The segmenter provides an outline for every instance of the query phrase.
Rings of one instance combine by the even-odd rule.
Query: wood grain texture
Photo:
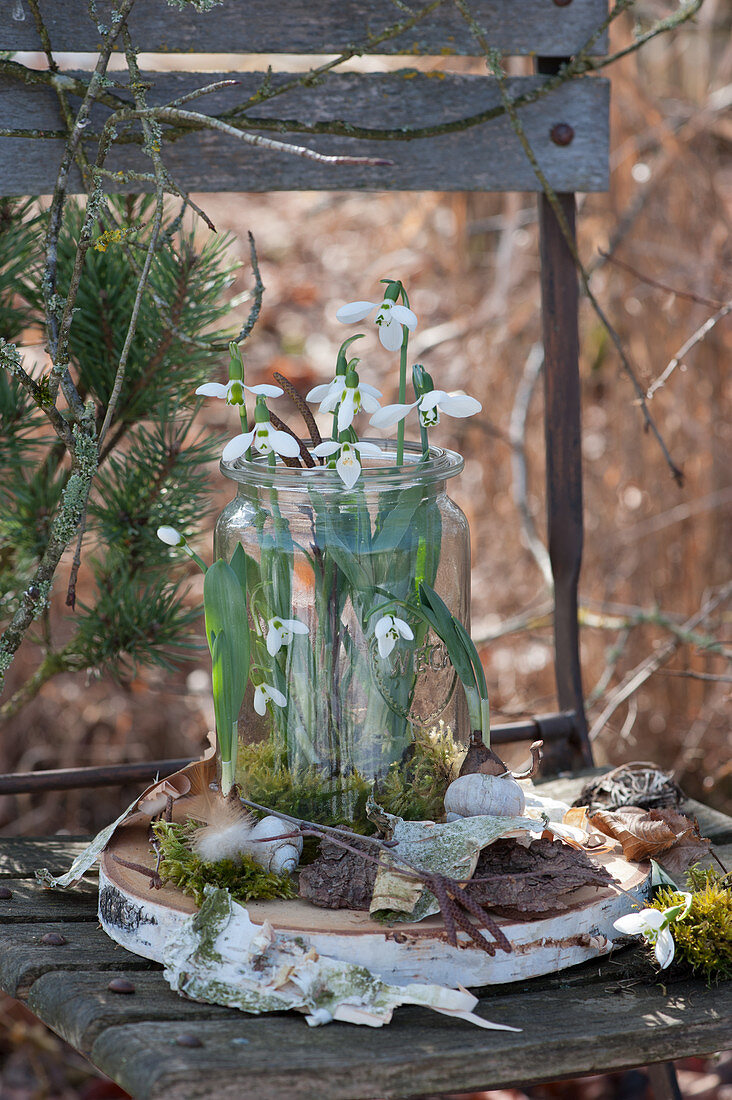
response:
[[[96,920],[97,882],[84,881],[72,890],[49,890],[33,879],[5,879],[3,883],[12,890],[13,896],[10,900],[0,899],[0,926],[4,924],[91,921]]]
[[[227,0],[207,14],[199,15],[187,4],[182,11],[174,10],[162,0],[148,0],[133,10],[129,23],[133,37],[139,47],[151,52],[268,53],[339,53],[353,43],[365,43],[368,38],[405,18],[390,0],[319,0],[316,7],[304,0],[277,0],[275,20],[271,0]],[[493,46],[509,54],[541,53],[547,56],[568,56],[580,49],[606,16],[607,0],[575,0],[562,8],[547,0],[472,0],[471,7]],[[380,47],[378,53],[477,54],[473,37],[451,3],[443,5],[412,29]],[[96,52],[102,38],[88,14],[86,0],[41,0],[41,10],[55,51]],[[36,50],[41,48],[27,0],[0,0],[0,50]],[[110,11],[110,0],[98,0],[98,10],[103,17]],[[604,36],[594,49],[600,54],[606,49]],[[423,4],[412,4],[413,11]]]
[[[31,1011],[60,1036],[88,1057],[97,1037],[107,1028],[113,1026],[163,1020],[169,1023],[170,1041],[174,1042],[177,1035],[196,1032],[199,1020],[241,1020],[236,1010],[187,1000],[171,990],[160,973],[121,969],[115,971],[113,976],[128,979],[135,987],[134,995],[121,996],[108,990],[108,983],[112,975],[111,971],[86,973],[63,970],[46,973],[35,981],[29,991],[26,1002]],[[123,954],[118,963],[124,968],[127,956]]]
[[[537,191],[539,185],[505,114],[465,131],[410,141],[364,140],[331,135],[264,133],[324,153],[384,158],[393,162],[390,167],[332,166],[252,147],[237,139],[208,131],[189,133],[164,147],[164,160],[176,180],[187,189],[206,192],[296,190],[508,190]],[[296,119],[309,125],[340,119],[369,128],[442,124],[498,107],[501,98],[495,81],[490,77],[424,74],[405,70],[390,74],[341,74],[312,89],[297,88],[251,111],[252,117]],[[559,191],[592,191],[606,189],[608,180],[608,142],[609,82],[590,77],[569,83],[520,110],[528,138],[552,186]],[[46,194],[53,188],[62,148],[61,140],[0,137],[0,194]],[[0,110],[5,128],[59,131],[62,125],[55,93],[45,86],[26,87],[8,77],[0,78]],[[182,93],[232,74],[146,74],[157,85],[149,96],[150,105],[168,102]],[[258,88],[258,77],[243,73],[239,85],[206,97],[201,104],[210,115],[233,109]],[[116,145],[108,161],[108,168],[149,171],[149,162],[136,145]],[[551,141],[550,131],[557,122],[571,124],[575,135],[572,143],[562,148]],[[543,77],[515,77],[507,83],[512,98],[538,87]],[[95,132],[99,130],[108,109],[98,105],[92,117]],[[79,175],[72,177],[72,188],[80,191]],[[88,152],[93,156],[95,143],[88,141]],[[285,79],[284,74],[274,74],[274,82]]]
[[[489,1019],[523,1028],[520,1033],[484,1032],[465,1023],[413,1008],[398,1009],[390,1026],[378,1031],[336,1023],[312,1032],[301,1019],[276,1016],[199,1023],[195,1031],[204,1044],[201,1049],[181,1051],[170,1044],[170,1025],[160,1022],[110,1027],[99,1036],[91,1050],[93,1062],[139,1100],[194,1100],[215,1095],[222,1100],[344,1100],[372,1096],[389,1097],[490,1088],[608,1070],[721,1049],[729,1040],[732,988],[728,985],[710,992],[699,982],[671,985],[665,994],[661,986],[637,987],[621,996],[599,989],[558,991],[548,1001],[546,993],[516,992],[481,1003],[479,1011]]]
[[[146,971],[160,969],[157,964],[130,954],[116,944],[99,928],[89,923],[63,923],[39,924],[33,925],[20,925],[0,927],[0,988],[12,997],[24,998],[35,981],[46,972],[60,970],[96,973],[100,972],[134,970]],[[62,934],[67,942],[61,946],[48,946],[41,941],[48,932]]]
[[[54,875],[60,874],[67,870],[72,860],[88,846],[92,837],[81,837],[57,836],[46,838],[21,838],[9,837],[0,839],[0,878],[12,877],[19,878],[34,878],[36,868],[45,867]]]

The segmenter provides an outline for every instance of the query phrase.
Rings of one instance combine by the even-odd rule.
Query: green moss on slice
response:
[[[159,872],[164,882],[171,882],[186,894],[193,897],[198,905],[202,904],[205,885],[226,889],[235,900],[243,902],[277,898],[290,899],[297,896],[295,884],[289,876],[270,873],[248,856],[242,855],[240,860],[225,859],[217,862],[205,862],[189,847],[191,835],[196,830],[192,823],[183,824],[158,821],[152,827],[160,848],[161,856]]]
[[[708,985],[732,978],[732,890],[729,884],[729,876],[721,876],[712,869],[692,868],[689,873],[689,885],[692,892],[692,900],[688,915],[670,925],[675,944],[675,962],[687,963],[696,975],[704,977]],[[650,907],[662,910],[679,903],[682,899],[673,889],[667,887],[658,891]]]

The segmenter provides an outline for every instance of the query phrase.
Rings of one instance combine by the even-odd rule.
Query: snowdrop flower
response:
[[[332,413],[338,407],[337,432],[345,431],[351,425],[356,414],[362,409],[366,412],[373,413],[381,407],[378,398],[382,396],[379,390],[367,383],[361,383],[358,374],[355,370],[350,370],[344,375],[338,375],[329,383],[314,387],[307,395],[307,401],[320,401],[319,409],[320,413]]]
[[[266,639],[266,647],[271,656],[276,655],[282,646],[289,645],[295,634],[309,634],[308,626],[297,619],[281,619],[276,617],[268,620],[268,631]]]
[[[260,394],[257,399],[254,417],[255,421],[254,428],[250,431],[237,435],[227,444],[222,453],[223,461],[233,461],[241,456],[252,446],[261,454],[273,453],[287,457],[296,457],[300,452],[299,444],[292,436],[283,431],[274,429],[269,419],[269,413],[263,398]]]
[[[403,336],[402,326],[406,326],[411,333],[416,328],[418,321],[417,317],[411,309],[386,297],[382,302],[358,301],[345,304],[337,310],[336,319],[345,324],[356,323],[367,317],[373,310],[377,310],[375,322],[379,330],[379,340],[387,350],[396,351],[401,348]]]
[[[250,387],[245,385],[240,379],[230,379],[226,385],[215,382],[207,383],[200,386],[195,390],[196,395],[219,398],[225,400],[228,405],[245,405],[244,391],[254,394],[274,398],[281,396],[284,391],[280,387],[268,384],[263,384]]]
[[[285,695],[274,686],[263,683],[256,686],[255,690],[253,703],[256,713],[261,716],[265,715],[267,707],[267,702],[270,701],[279,707],[285,707],[287,704],[287,699]]]
[[[614,927],[623,934],[644,936],[646,940],[654,946],[655,955],[660,967],[665,969],[672,962],[675,950],[674,940],[669,925],[674,922],[683,919],[688,913],[692,900],[691,893],[682,892],[680,896],[685,900],[664,910],[647,908],[620,918],[614,922]]]
[[[339,454],[335,467],[342,481],[348,489],[352,489],[359,477],[362,469],[359,459],[361,454],[374,455],[383,453],[382,449],[374,444],[366,442],[351,443],[347,441],[340,443],[333,441],[326,441],[315,447],[312,452],[316,457],[330,457],[337,453]]]
[[[482,406],[476,399],[465,394],[453,394],[440,390],[431,390],[410,404],[396,404],[385,406],[377,411],[370,419],[371,426],[383,429],[391,427],[407,416],[411,409],[417,407],[420,422],[423,427],[430,427],[439,423],[440,411],[452,417],[463,418],[481,412]]]
[[[171,526],[160,526],[157,530],[157,537],[167,545],[177,547],[184,546],[186,542],[185,538],[176,529]]]
[[[413,640],[414,636],[410,627],[403,619],[390,615],[385,615],[378,620],[374,631],[378,642],[379,655],[385,659],[393,650],[400,636],[407,640]]]

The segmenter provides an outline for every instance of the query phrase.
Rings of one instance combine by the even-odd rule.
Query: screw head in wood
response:
[[[13,892],[9,888],[4,886],[0,886],[0,900],[9,900],[13,898]]]
[[[204,1045],[201,1039],[193,1033],[185,1033],[176,1037],[175,1042],[179,1046],[187,1048],[199,1048]]]
[[[573,127],[566,123],[557,123],[552,128],[550,132],[551,139],[557,146],[567,146],[573,141],[575,134]]]
[[[52,946],[61,946],[67,944],[67,939],[62,934],[54,932],[44,934],[41,938],[41,944]]]
[[[553,0],[555,6],[564,7],[569,5],[573,0]]]
[[[131,981],[121,978],[113,978],[108,984],[108,990],[115,993],[122,994],[135,994],[135,986]]]

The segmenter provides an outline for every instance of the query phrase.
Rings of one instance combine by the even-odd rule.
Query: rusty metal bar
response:
[[[178,759],[103,766],[60,769],[0,775],[0,795],[4,795],[45,791],[55,791],[107,786],[120,786],[129,782],[152,782],[157,775],[164,778],[191,762],[191,758]]]
[[[548,198],[542,194],[539,198],[542,310],[545,363],[545,425],[548,539],[555,592],[554,630],[555,670],[559,709],[574,712],[574,734],[564,746],[555,745],[544,757],[544,774],[593,763],[585,716],[580,662],[577,591],[582,558],[583,530],[582,463],[581,446],[578,311],[579,286],[574,260]],[[557,196],[570,230],[575,235],[575,194],[562,192]],[[556,72],[563,59],[538,58],[537,71],[549,74]],[[562,127],[562,118],[556,119],[555,131]]]
[[[0,774],[0,796],[47,791],[57,791],[108,786],[120,786],[129,782],[152,782],[156,775],[164,777],[192,762],[190,758],[140,763],[48,770],[22,773]],[[496,745],[543,739],[546,745],[553,746],[572,737],[575,729],[576,715],[572,712],[536,716],[520,722],[499,724],[491,728],[491,742]]]

